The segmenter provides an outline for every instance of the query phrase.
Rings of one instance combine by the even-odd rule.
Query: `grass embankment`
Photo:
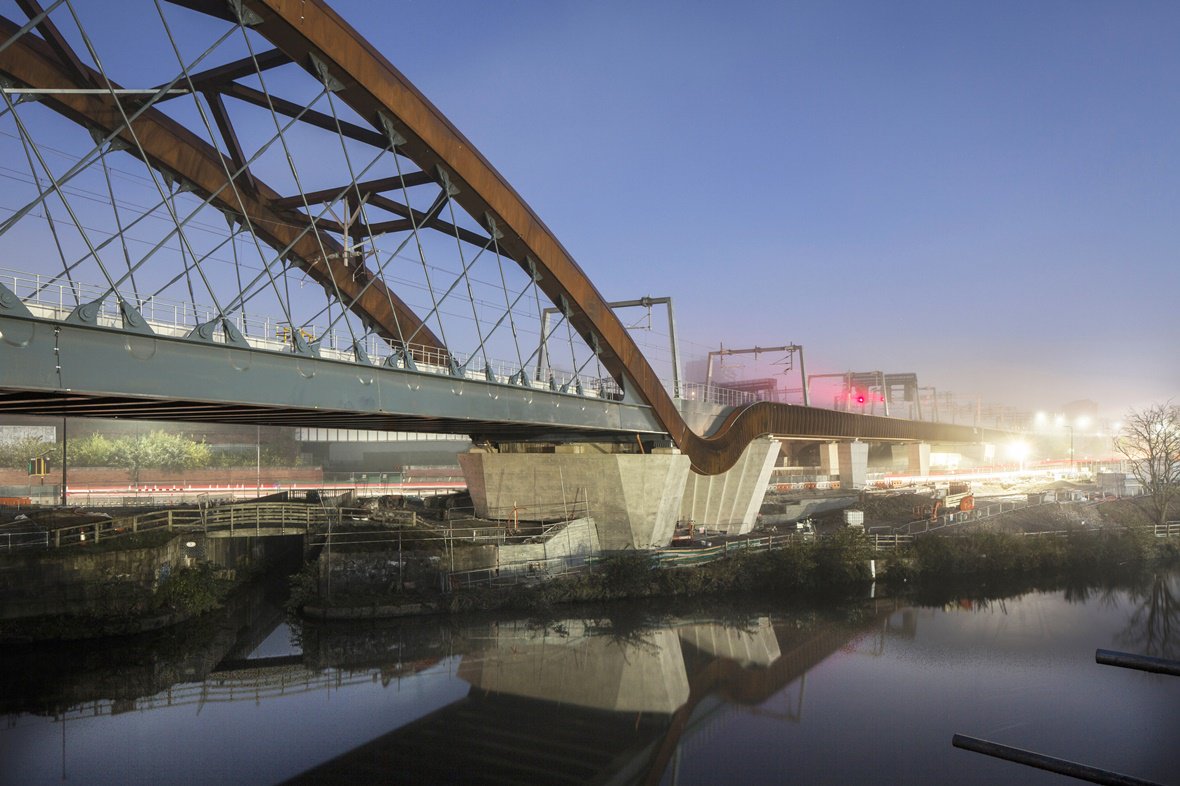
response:
[[[919,537],[899,558],[890,561],[885,577],[888,581],[935,580],[968,576],[1015,575],[1025,574],[1045,577],[1075,575],[1081,573],[1098,574],[1146,565],[1152,561],[1180,557],[1180,544],[1157,540],[1149,531],[1137,528],[1117,531],[1079,531],[1060,537],[1023,535],[1004,532],[969,533],[953,537]]]
[[[292,608],[308,605],[340,609],[352,607],[360,611],[380,607],[459,612],[498,609],[538,612],[559,604],[667,597],[694,597],[740,592],[807,594],[841,592],[871,580],[869,560],[877,559],[878,579],[898,592],[956,584],[981,587],[1022,578],[1046,585],[1074,581],[1097,581],[1136,570],[1159,560],[1180,559],[1180,542],[1154,539],[1145,514],[1133,500],[1103,504],[1095,513],[1108,528],[1101,530],[1074,528],[1065,535],[1028,535],[996,529],[921,536],[897,552],[875,553],[864,535],[847,529],[770,552],[733,552],[725,559],[695,567],[661,568],[644,552],[621,552],[596,561],[593,571],[540,583],[508,587],[467,589],[449,594],[417,590],[405,592],[368,591],[352,592],[338,585],[329,600],[319,596],[316,568],[309,566],[293,584]]]
[[[465,589],[448,595],[420,590],[401,592],[351,592],[337,584],[330,599],[320,596],[318,574],[312,565],[292,580],[290,606],[294,609],[310,606],[336,608],[353,607],[361,617],[371,607],[408,608],[414,607],[441,612],[457,612],[500,609],[537,612],[558,604],[666,597],[694,597],[755,590],[815,590],[844,588],[870,580],[869,560],[874,556],[865,537],[848,530],[813,542],[800,542],[789,548],[768,552],[733,552],[728,559],[689,568],[660,568],[646,551],[618,552],[595,562],[592,571],[533,584],[498,588]]]

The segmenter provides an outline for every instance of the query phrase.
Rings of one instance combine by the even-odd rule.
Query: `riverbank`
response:
[[[747,551],[739,540],[716,561],[689,567],[661,566],[650,552],[617,552],[589,558],[581,571],[550,578],[541,571],[512,586],[463,587],[447,577],[489,546],[433,542],[392,549],[402,538],[362,539],[335,549],[332,571],[322,556],[292,575],[289,610],[307,618],[325,620],[375,619],[482,611],[542,612],[561,605],[661,598],[694,598],[751,592],[781,595],[846,591],[876,581],[878,592],[910,592],[925,584],[961,580],[986,583],[1002,576],[1054,580],[1081,575],[1100,579],[1112,570],[1180,558],[1180,542],[1151,537],[1147,517],[1136,500],[1120,500],[1099,505],[1056,505],[1038,509],[1041,517],[1027,522],[1006,519],[1031,513],[1023,510],[981,525],[921,536],[888,552],[877,551],[858,529],[839,528],[813,539],[798,538],[767,551]],[[5,614],[0,624],[0,640],[69,639],[125,635],[176,625],[219,605],[251,574],[249,539],[216,541],[221,549],[240,545],[245,551],[220,563],[239,569],[226,571],[192,559],[205,549],[193,543],[180,555],[176,538],[161,532],[104,541],[81,550],[43,552],[38,556],[6,557],[5,575],[13,580],[14,559],[30,562],[26,574],[39,577],[42,589],[23,599],[7,592],[5,603],[48,603],[54,575],[82,572],[70,561],[87,560],[84,593],[51,613]],[[1043,532],[1048,521],[1059,533]]]
[[[283,579],[299,566],[303,550],[287,539],[268,539],[267,544],[249,544],[246,539],[224,539],[207,543],[202,536],[157,530],[120,537],[79,547],[4,555],[0,564],[0,642],[63,641],[135,635],[177,626],[221,607],[243,587],[276,564],[283,564]]]
[[[461,588],[447,594],[416,587],[409,591],[382,591],[366,585],[335,585],[329,594],[323,594],[314,568],[306,568],[292,595],[292,609],[318,619],[355,619],[499,610],[541,614],[558,605],[658,598],[698,597],[746,592],[784,594],[838,591],[875,581],[882,592],[923,592],[925,587],[967,580],[977,584],[1018,579],[1051,582],[1104,579],[1153,564],[1180,560],[1180,541],[1156,538],[1145,525],[1146,516],[1134,500],[1107,503],[1102,513],[1103,528],[1076,526],[1079,513],[1065,507],[1046,512],[1073,528],[1052,533],[1012,531],[1011,523],[920,537],[889,552],[875,552],[867,538],[856,529],[838,530],[816,540],[797,540],[781,548],[759,552],[736,550],[716,562],[690,567],[662,568],[646,552],[620,552],[594,559],[585,572],[504,587]]]
[[[113,582],[97,588],[104,597],[89,609],[82,611],[4,620],[0,621],[0,642],[68,641],[72,640],[127,636],[157,631],[187,622],[207,612],[221,607],[222,603],[251,578],[253,573],[229,574],[206,563],[178,569],[153,591],[150,586]]]

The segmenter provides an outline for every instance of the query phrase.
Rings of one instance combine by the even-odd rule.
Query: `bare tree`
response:
[[[1169,402],[1129,412],[1119,434],[1115,438],[1115,449],[1128,460],[1131,472],[1149,497],[1156,522],[1162,524],[1166,522],[1170,506],[1180,495],[1180,408]]]

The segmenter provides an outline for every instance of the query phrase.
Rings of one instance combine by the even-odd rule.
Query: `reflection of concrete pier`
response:
[[[709,714],[704,699],[713,696],[746,705],[760,705],[857,637],[882,629],[894,606],[881,604],[854,622],[821,622],[801,628],[762,617],[740,624],[690,622],[628,635],[595,634],[582,620],[570,620],[543,630],[508,626],[468,632],[466,642],[475,646],[465,653],[457,674],[473,686],[467,697],[302,774],[296,781],[352,783],[386,779],[394,774],[403,781],[484,783],[573,781],[582,782],[658,783],[688,729]]]
[[[582,622],[568,622],[563,636],[546,635],[539,631],[508,631],[493,638],[488,648],[476,654],[464,656],[457,674],[474,687],[483,690],[581,707],[624,712],[649,712],[671,714],[688,699],[688,682],[676,634],[668,628],[648,631],[627,639],[587,633]]]

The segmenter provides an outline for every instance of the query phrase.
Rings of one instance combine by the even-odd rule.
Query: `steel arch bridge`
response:
[[[974,429],[757,402],[738,402],[713,417],[686,419],[684,402],[697,392],[666,386],[608,303],[550,230],[473,145],[379,52],[321,0],[176,0],[117,4],[64,0],[0,0],[0,148],[5,149],[0,174],[0,412],[463,432],[478,439],[670,437],[701,473],[714,474],[732,466],[751,439],[768,434],[814,437],[975,442],[985,437]]]

